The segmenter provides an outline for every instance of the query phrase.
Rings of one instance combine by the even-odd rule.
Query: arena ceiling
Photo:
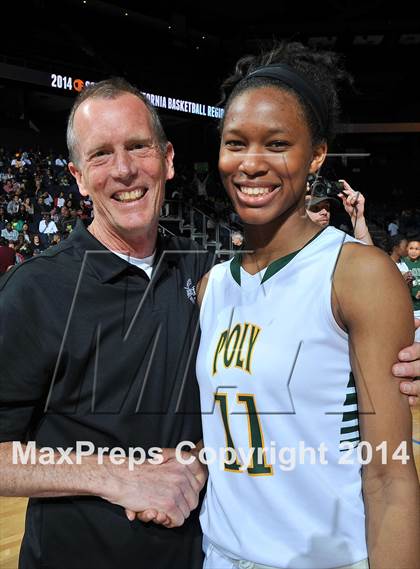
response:
[[[305,2],[260,2],[249,8],[245,2],[188,1],[166,2],[155,1],[51,0],[29,0],[2,8],[4,23],[0,40],[0,62],[41,70],[54,70],[58,73],[82,76],[88,80],[97,80],[112,75],[124,75],[145,90],[156,93],[170,93],[176,97],[214,104],[219,100],[218,84],[231,70],[238,56],[248,52],[255,52],[274,39],[292,39],[345,53],[348,68],[355,77],[356,93],[345,94],[345,109],[353,122],[420,121],[420,92],[417,74],[420,58],[420,20],[414,13],[414,3],[405,1],[391,4],[382,0]],[[66,105],[58,95],[42,89],[32,90],[26,95],[31,104],[61,111]]]

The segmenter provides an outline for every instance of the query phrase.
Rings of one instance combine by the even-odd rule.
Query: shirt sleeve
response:
[[[17,440],[24,441],[38,410],[42,408],[51,375],[44,357],[42,330],[46,323],[43,316],[46,306],[42,309],[36,298],[36,281],[27,269],[26,263],[11,270],[0,281],[0,442]]]

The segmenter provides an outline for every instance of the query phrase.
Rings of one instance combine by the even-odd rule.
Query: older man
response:
[[[173,177],[173,147],[166,139],[155,110],[138,91],[120,79],[100,83],[82,93],[70,114],[68,134],[71,173],[75,176],[82,195],[92,197],[96,214],[88,232],[80,222],[65,242],[16,269],[3,280],[0,293],[1,351],[0,390],[0,450],[2,466],[0,494],[31,496],[20,558],[20,569],[35,568],[85,569],[201,567],[202,559],[197,506],[206,475],[198,461],[186,466],[175,460],[174,448],[183,440],[198,442],[202,437],[194,363],[196,317],[194,285],[208,267],[208,257],[186,239],[162,239],[158,234],[158,217],[164,197],[165,181]],[[123,508],[137,512],[151,508],[169,513],[175,530],[128,520]],[[162,464],[118,462],[136,448],[135,458],[140,462],[142,452],[152,454],[153,447],[163,448]],[[30,441],[36,441],[35,464],[24,464],[24,450],[31,451]],[[85,441],[84,449],[95,453],[82,458],[73,453],[78,441]],[[51,449],[48,462],[41,447]]]
[[[31,496],[19,568],[110,569],[133,567],[140,569],[192,569],[201,567],[201,537],[197,513],[198,498],[205,481],[205,473],[197,461],[186,465],[177,460],[174,448],[182,441],[198,442],[201,438],[199,402],[194,370],[196,328],[195,284],[210,266],[209,258],[186,239],[163,239],[158,234],[158,219],[164,196],[165,181],[173,177],[173,147],[167,141],[154,108],[135,88],[119,79],[97,83],[80,94],[71,112],[68,130],[69,166],[82,194],[92,198],[96,215],[88,231],[79,223],[68,239],[44,254],[10,271],[0,284],[0,494],[11,496]],[[130,460],[125,457],[157,456],[154,447],[164,448],[159,464]],[[128,520],[124,509],[159,522],[169,527]]]

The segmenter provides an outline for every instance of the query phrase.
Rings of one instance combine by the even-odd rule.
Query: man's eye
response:
[[[98,158],[106,155],[109,154],[109,151],[105,150],[98,150],[90,157],[94,158]]]

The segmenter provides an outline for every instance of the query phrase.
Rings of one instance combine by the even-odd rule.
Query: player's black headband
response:
[[[265,77],[274,79],[279,81],[290,87],[298,93],[311,107],[320,125],[321,129],[325,131],[327,126],[328,112],[326,103],[322,95],[308,80],[295,70],[284,64],[270,64],[270,65],[259,67],[244,78],[246,80],[255,77]]]

